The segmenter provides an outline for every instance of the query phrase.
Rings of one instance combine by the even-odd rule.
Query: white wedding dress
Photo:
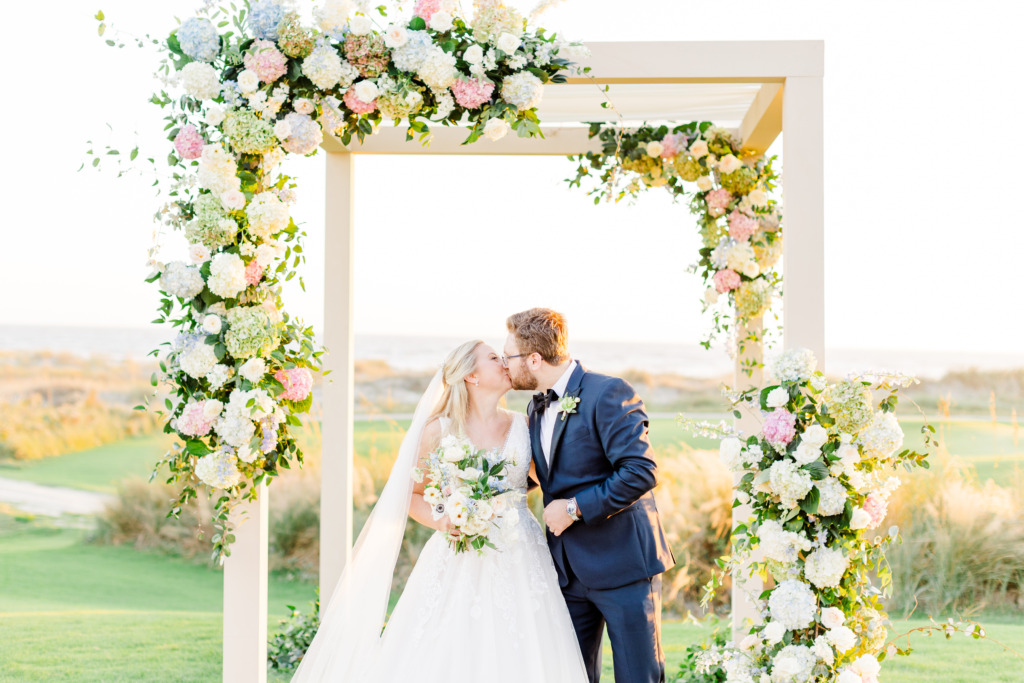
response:
[[[542,528],[526,506],[526,488],[532,453],[526,415],[512,413],[513,421],[501,455],[509,464],[509,476],[515,513],[498,522],[490,537],[497,548],[485,548],[481,556],[472,551],[456,554],[439,531],[425,545],[382,635],[377,668],[379,682],[415,681],[419,683],[485,682],[490,683],[585,683],[588,678]],[[442,418],[442,433],[447,433],[447,420]]]

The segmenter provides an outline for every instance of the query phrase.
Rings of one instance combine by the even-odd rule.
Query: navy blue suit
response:
[[[528,409],[533,456],[546,507],[552,500],[576,498],[581,518],[556,537],[548,530],[547,540],[592,683],[600,679],[602,636],[606,622],[612,644],[616,683],[656,683],[665,680],[664,657],[660,642],[660,575],[676,563],[659,518],[652,491],[657,483],[657,467],[648,436],[649,422],[642,400],[625,380],[587,371],[578,364],[570,377],[564,396],[577,396],[580,400],[575,413],[556,416],[548,466],[540,442],[540,415],[533,400]],[[553,403],[547,410],[557,411],[559,406]]]

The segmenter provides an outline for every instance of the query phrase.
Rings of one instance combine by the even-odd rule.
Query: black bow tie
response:
[[[547,392],[538,392],[533,397],[536,412],[540,414],[544,412],[550,404],[559,400],[558,394],[552,389],[548,389]]]

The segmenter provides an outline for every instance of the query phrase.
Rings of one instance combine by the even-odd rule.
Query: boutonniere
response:
[[[576,408],[580,402],[580,398],[576,396],[566,395],[559,401],[559,407],[561,414],[561,418],[564,422],[568,415],[577,413]]]

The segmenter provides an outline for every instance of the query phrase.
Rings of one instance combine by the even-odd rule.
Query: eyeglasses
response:
[[[515,355],[508,356],[502,355],[501,359],[503,364],[503,365],[507,367],[510,360],[516,358],[523,357],[529,354],[517,354]]]

